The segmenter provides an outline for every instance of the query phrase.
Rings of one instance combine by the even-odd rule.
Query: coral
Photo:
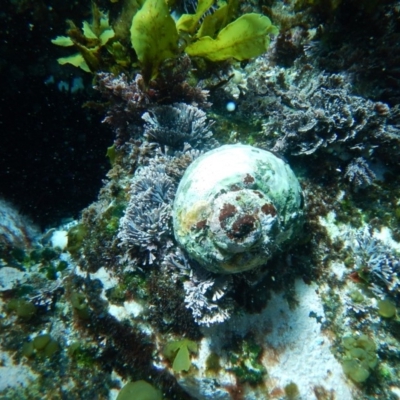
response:
[[[194,147],[204,146],[212,135],[210,129],[214,121],[208,121],[205,113],[196,107],[182,103],[176,103],[171,106],[163,106],[155,107],[150,111],[143,114],[141,118],[145,121],[144,130],[144,136],[150,141],[155,141],[162,145],[166,145],[176,149],[183,149],[183,146],[187,143]]]
[[[366,163],[372,161],[385,164],[385,168],[396,169],[399,155],[400,129],[400,114],[397,106],[393,107],[380,102],[375,102],[360,96],[353,94],[353,87],[349,76],[345,74],[332,74],[320,73],[311,65],[300,66],[298,59],[292,70],[284,70],[276,68],[273,72],[265,70],[266,58],[257,69],[252,69],[244,81],[239,86],[242,94],[237,105],[241,113],[252,118],[265,116],[260,141],[260,146],[286,156],[312,156],[322,162],[333,164],[340,170],[348,169],[347,176],[341,176],[355,186],[366,186],[374,181],[374,175]]]
[[[302,192],[294,174],[286,163],[269,152],[249,146],[239,145],[226,145],[206,153],[189,166],[180,182],[174,202],[173,216],[174,234],[179,245],[188,252],[189,256],[200,263],[204,268],[217,273],[235,273],[251,269],[262,265],[275,254],[291,243],[302,226],[303,204]]]
[[[330,160],[335,157],[341,168],[345,160],[363,157],[366,161],[373,158],[381,160],[390,165],[397,164],[400,136],[400,114],[397,106],[392,107],[381,102],[375,102],[354,94],[350,75],[322,73],[310,64],[303,64],[298,58],[291,69],[271,68],[268,57],[259,57],[252,68],[247,68],[245,78],[238,86],[241,95],[238,100],[238,107],[244,118],[254,118],[267,117],[263,122],[264,147],[284,155],[311,156],[328,156]],[[232,92],[232,82],[225,89]],[[371,179],[372,174],[368,173]]]

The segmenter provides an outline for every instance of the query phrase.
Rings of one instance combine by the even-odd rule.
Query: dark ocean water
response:
[[[57,224],[64,218],[76,218],[81,210],[95,199],[109,165],[105,155],[106,149],[112,142],[113,136],[108,128],[101,124],[102,115],[83,108],[83,104],[92,98],[91,76],[72,67],[60,68],[56,60],[59,50],[49,41],[58,33],[66,28],[65,18],[81,19],[90,13],[90,4],[67,3],[55,1],[5,1],[0,12],[1,25],[1,95],[0,120],[1,124],[0,169],[0,195],[10,201],[42,227]],[[57,85],[61,80],[71,86],[75,77],[82,78],[83,89],[73,94],[69,89],[60,91]]]

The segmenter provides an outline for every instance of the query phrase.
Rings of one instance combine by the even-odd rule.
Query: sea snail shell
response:
[[[289,245],[301,229],[303,216],[303,196],[299,182],[287,163],[270,152],[249,146],[239,144],[223,146],[206,153],[194,161],[187,169],[178,187],[173,208],[173,217],[174,235],[179,245],[184,248],[190,257],[198,261],[204,268],[217,273],[235,273],[245,271],[263,265],[275,254]]]

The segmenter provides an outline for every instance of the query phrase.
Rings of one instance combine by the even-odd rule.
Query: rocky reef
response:
[[[2,335],[0,377],[0,397],[8,399],[219,399],[400,399],[399,345],[400,263],[399,103],[388,81],[397,84],[396,70],[388,63],[389,72],[382,71],[373,91],[369,82],[375,64],[366,69],[365,42],[370,43],[369,56],[376,63],[387,47],[378,37],[397,44],[399,6],[393,2],[281,1],[212,3],[208,1],[163,3],[147,0],[144,6],[113,3],[108,13],[94,5],[92,22],[84,18],[82,30],[72,22],[66,36],[57,37],[55,44],[77,52],[62,56],[62,63],[91,75],[96,93],[86,107],[97,111],[115,138],[106,150],[110,167],[95,202],[83,209],[80,217],[41,231],[6,202],[0,204],[0,306]],[[144,13],[163,15],[169,37],[154,43],[155,32],[164,27],[161,17],[149,32]],[[248,49],[231,49],[232,26],[254,44]],[[242,31],[246,20],[259,22],[259,30]],[[356,17],[350,27],[345,13],[349,6]],[[145,35],[151,45],[141,47],[136,35]],[[369,25],[376,28],[376,40],[372,40]],[[214,59],[221,48],[228,56]],[[351,49],[363,56],[355,60]]]

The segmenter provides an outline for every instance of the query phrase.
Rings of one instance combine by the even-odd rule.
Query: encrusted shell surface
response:
[[[174,235],[180,246],[185,249],[190,257],[196,260],[205,268],[215,273],[235,273],[245,271],[265,264],[278,250],[282,250],[291,243],[302,227],[303,207],[303,197],[299,182],[287,163],[270,152],[249,146],[238,144],[223,146],[206,153],[193,162],[186,171],[178,187],[174,202],[173,215]]]

